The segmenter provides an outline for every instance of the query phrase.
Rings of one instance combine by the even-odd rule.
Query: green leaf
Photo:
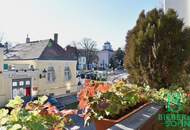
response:
[[[5,106],[13,108],[20,107],[24,104],[21,104],[25,101],[20,98],[22,97],[16,96],[15,98],[10,100],[8,104]]]
[[[19,124],[15,124],[10,128],[7,130],[19,130],[23,127]]]

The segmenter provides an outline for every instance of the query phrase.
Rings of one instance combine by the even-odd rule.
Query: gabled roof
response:
[[[21,59],[36,59],[40,58],[41,55],[44,50],[47,46],[50,41],[50,39],[45,40],[35,41],[28,43],[17,44],[16,46],[15,46],[9,49],[8,53],[5,54],[5,59],[18,59],[16,60]]]
[[[41,60],[76,60],[76,57],[75,57],[71,55],[62,48],[61,46],[54,42],[55,41],[51,39],[47,39],[47,40],[34,41],[27,43],[18,44],[15,46],[7,50],[9,51],[5,53],[4,58],[6,60],[32,60],[36,59]]]
[[[77,58],[72,53],[67,51],[64,49],[58,44],[52,44],[52,46],[47,46],[43,52],[39,59],[42,60],[77,60]]]

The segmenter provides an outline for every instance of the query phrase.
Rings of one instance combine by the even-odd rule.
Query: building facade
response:
[[[56,96],[62,96],[68,94],[77,92],[76,73],[76,68],[77,60],[70,57],[68,55],[62,47],[58,45],[57,40],[58,37],[56,33],[54,36],[54,40],[50,39],[30,42],[28,38],[27,43],[19,44],[10,49],[4,55],[3,47],[0,47],[0,63],[1,67],[0,80],[0,105],[4,105],[8,100],[17,96],[21,96],[21,97],[25,96],[42,95],[48,95],[50,94]]]
[[[86,58],[85,54],[85,50],[83,49],[77,49],[77,47],[74,47],[69,45],[65,47],[65,49],[66,53],[70,55],[71,58],[76,58],[77,60],[77,67],[76,65],[77,70],[86,70],[87,68]]]
[[[109,68],[110,60],[114,53],[114,51],[113,50],[110,42],[106,42],[105,44],[104,42],[103,49],[102,50],[98,52],[98,60],[99,58],[98,63],[98,68],[101,69],[108,69]]]
[[[3,59],[4,46],[0,43],[0,105],[4,103],[5,101],[5,97],[6,89],[4,88],[4,84],[3,69],[3,62],[4,64]]]
[[[180,18],[184,19],[184,22],[186,26],[190,26],[190,0],[164,0],[164,10],[166,11],[171,8],[177,11],[178,14]]]
[[[85,70],[87,68],[86,57],[84,56],[79,56],[78,59],[78,69],[81,70]]]

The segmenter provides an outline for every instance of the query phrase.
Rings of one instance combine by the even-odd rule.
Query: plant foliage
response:
[[[105,118],[110,119],[115,119],[123,114],[127,114],[125,113],[128,109],[129,110],[138,104],[147,102],[148,100],[148,94],[145,88],[147,87],[137,87],[137,85],[126,84],[125,82],[121,81],[118,82],[114,84],[110,84],[94,81],[87,81],[84,88],[80,91],[79,96],[79,107],[84,110],[85,118],[85,120],[89,120],[96,119],[100,120]]]
[[[126,48],[125,65],[128,71],[129,75],[129,79],[131,83],[135,83],[140,85],[147,84],[155,88],[159,88],[163,86],[167,88],[173,84],[177,84],[183,86],[187,84],[188,79],[189,67],[189,62],[188,64],[190,53],[190,29],[184,27],[183,20],[179,19],[178,16],[174,10],[169,10],[165,13],[161,10],[154,9],[146,13],[143,11],[141,12],[134,28],[128,32],[126,39],[127,45],[126,43]]]
[[[38,100],[32,101],[34,102],[29,102],[24,108],[23,106],[23,102],[24,102],[20,97],[16,97],[15,99],[10,100],[8,104],[7,105],[10,109],[11,110],[5,109],[0,109],[0,129],[13,130],[64,130],[66,124],[69,124],[70,120],[67,116],[63,116],[56,108],[56,107],[48,103],[45,104],[45,103],[47,99],[48,98],[45,96],[39,97]]]
[[[137,108],[143,104],[149,102],[154,102],[159,104],[163,106],[164,108],[169,109],[176,109],[175,113],[185,113],[189,114],[190,112],[189,107],[190,109],[190,94],[186,93],[186,91],[180,87],[172,87],[168,89],[162,88],[158,90],[154,88],[150,88],[149,86],[138,86],[134,84],[128,84],[123,81],[119,81],[111,85],[111,84],[104,83],[100,82],[87,80],[83,89],[80,91],[79,96],[79,105],[80,109],[84,110],[84,116],[85,122],[87,122],[92,120],[111,119],[117,119],[132,111],[136,108]],[[178,97],[174,96],[177,93]]]

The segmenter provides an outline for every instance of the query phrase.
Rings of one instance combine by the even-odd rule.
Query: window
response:
[[[12,82],[12,86],[15,87],[17,86],[17,82]]]
[[[4,64],[4,70],[8,70],[8,64]]]
[[[48,77],[48,81],[50,82],[54,82],[56,78],[55,73],[54,67],[48,67],[47,75]]]
[[[28,81],[30,80],[26,81],[26,85],[30,85],[30,81]]]
[[[19,86],[24,86],[24,81],[19,81]]]
[[[68,66],[66,66],[64,70],[64,73],[65,81],[71,80],[72,77],[70,67]]]

